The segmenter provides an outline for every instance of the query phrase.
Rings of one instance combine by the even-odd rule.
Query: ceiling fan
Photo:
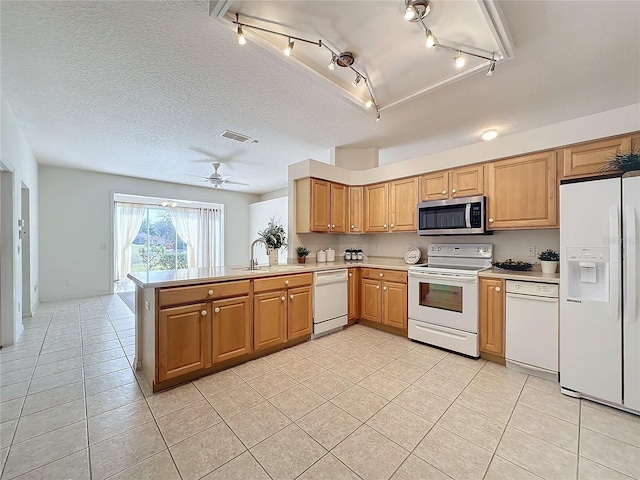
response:
[[[218,169],[219,169],[221,165],[219,162],[216,162],[211,164],[214,168],[214,172],[208,177],[198,177],[204,179],[201,181],[209,182],[215,188],[219,188],[227,184],[234,185],[249,186],[249,184],[244,183],[230,180],[231,176],[223,176],[218,173]]]

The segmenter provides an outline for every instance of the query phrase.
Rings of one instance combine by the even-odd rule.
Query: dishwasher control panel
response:
[[[554,284],[508,280],[506,282],[506,293],[513,293],[532,296],[556,298],[558,297],[559,288],[558,284]]]

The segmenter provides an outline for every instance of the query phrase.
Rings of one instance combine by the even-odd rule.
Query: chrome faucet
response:
[[[254,257],[254,248],[257,243],[261,243],[265,245],[266,248],[266,243],[260,237],[252,242],[250,249],[250,264],[249,269],[251,270],[255,270],[259,269],[257,260]]]

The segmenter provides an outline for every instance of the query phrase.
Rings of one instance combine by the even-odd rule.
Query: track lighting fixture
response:
[[[300,42],[311,44],[322,48],[323,47],[331,53],[331,59],[327,67],[331,71],[335,70],[336,65],[343,68],[348,68],[356,75],[352,85],[357,88],[362,81],[366,87],[370,98],[365,103],[365,107],[368,109],[375,105],[378,121],[380,117],[379,105],[376,103],[370,83],[367,77],[360,72],[354,65],[355,61],[355,55],[351,52],[336,52],[328,46],[321,40],[315,41],[249,24],[239,21],[239,14],[235,13],[236,21],[231,23],[237,24],[237,34],[239,44],[244,45],[246,42],[243,31],[243,27],[287,38],[287,46],[282,50],[286,56],[290,56],[294,46],[294,40]],[[415,4],[418,14],[426,15],[428,11],[427,7],[429,2],[425,0],[413,0],[412,3]]]
[[[431,9],[430,1],[424,0],[405,0],[405,11],[404,18],[406,21],[415,22],[422,21],[429,13]]]
[[[490,62],[486,75],[486,76],[491,77],[493,74],[493,72],[495,69],[496,62],[493,58]]]
[[[430,29],[426,29],[426,48],[431,48],[435,47],[437,43],[437,39],[436,38],[432,33]]]
[[[328,66],[328,69],[333,71],[334,69],[335,71],[336,62],[336,58],[337,58],[335,54],[332,54],[332,57],[330,62]]]
[[[462,55],[460,51],[458,51],[456,57],[455,55],[454,60],[456,68],[460,69],[460,68],[464,67],[464,66],[466,62],[465,58]]]
[[[294,41],[289,38],[287,46],[283,51],[283,52],[287,57],[290,56],[294,46]]]

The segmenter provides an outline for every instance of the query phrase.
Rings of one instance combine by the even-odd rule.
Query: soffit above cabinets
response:
[[[211,15],[234,29],[235,14],[239,15],[239,22],[323,43],[336,52],[348,51],[355,53],[355,67],[369,79],[375,99],[381,111],[403,103],[471,75],[478,75],[478,81],[483,81],[490,61],[465,55],[466,65],[459,70],[454,64],[455,51],[437,47],[429,50],[425,45],[426,35],[422,24],[405,21],[403,17],[405,8],[402,0],[390,1],[306,1],[290,2],[276,1],[212,0],[210,6]],[[503,20],[499,5],[492,0],[464,0],[454,1],[436,0],[424,22],[441,44],[489,57],[494,55],[498,61],[496,76],[499,72],[501,63],[513,57],[513,50],[508,29]],[[297,41],[289,59],[302,68],[322,77],[341,89],[346,97],[362,105],[370,98],[362,81],[356,89],[352,84],[356,75],[351,69],[336,67],[333,71],[326,68],[332,56],[325,48]],[[250,42],[255,42],[282,55],[282,50],[287,44],[287,38],[245,27],[244,32]]]

